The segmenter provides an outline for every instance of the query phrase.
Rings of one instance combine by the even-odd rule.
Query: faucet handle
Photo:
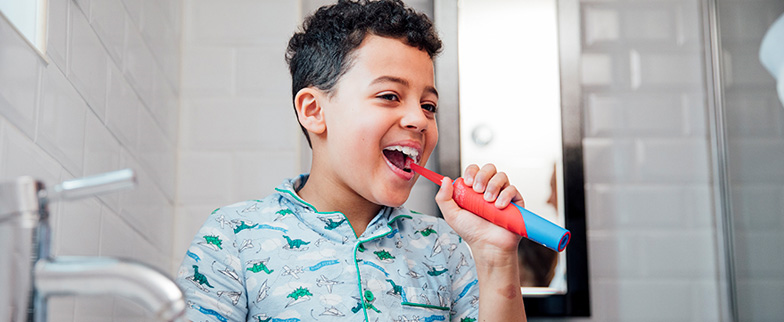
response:
[[[134,171],[130,169],[119,170],[65,181],[49,189],[47,189],[43,197],[49,202],[60,200],[71,200],[89,197],[99,194],[133,187],[136,183],[136,179]]]

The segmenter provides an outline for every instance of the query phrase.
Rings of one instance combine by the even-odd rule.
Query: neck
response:
[[[328,176],[320,175],[313,167],[310,176],[303,188],[299,190],[298,195],[307,202],[312,205],[320,212],[339,212],[343,213],[354,229],[356,236],[361,236],[370,222],[376,215],[381,210],[382,206],[373,203],[367,200],[348,187],[333,180]]]

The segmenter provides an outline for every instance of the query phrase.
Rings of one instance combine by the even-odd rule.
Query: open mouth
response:
[[[410,163],[414,162],[418,163],[419,159],[419,151],[414,148],[403,146],[396,145],[398,146],[391,146],[384,148],[383,153],[385,157],[391,164],[400,169],[406,172],[411,172]]]

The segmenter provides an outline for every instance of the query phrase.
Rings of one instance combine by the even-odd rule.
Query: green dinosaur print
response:
[[[391,255],[388,251],[384,250],[382,250],[373,252],[379,259],[380,260],[386,260],[395,259],[395,257]]]
[[[445,268],[441,270],[438,270],[434,267],[427,271],[427,273],[428,275],[433,276],[438,276],[448,271],[449,270]]]
[[[396,285],[393,280],[389,279],[385,280],[390,283],[392,285],[392,289],[389,294],[396,295],[402,295],[403,288],[399,285]]]
[[[282,209],[276,212],[277,215],[285,216],[288,215],[292,215],[294,214],[292,210],[288,209]]]
[[[266,319],[262,320],[260,316],[257,317],[258,322],[270,322],[272,319],[272,317],[267,317]]]
[[[219,248],[220,249],[222,249],[222,241],[218,236],[214,235],[206,235],[202,237],[206,240],[206,241],[208,244],[212,244]]]
[[[359,252],[363,252],[367,249],[364,246],[364,244],[359,244],[359,247],[358,245],[357,249]]]
[[[334,221],[334,220],[330,218],[326,220],[328,220],[328,223],[324,228],[328,230],[333,230],[338,227],[344,222],[347,220],[344,217],[342,220],[338,221]]]
[[[194,270],[193,280],[198,283],[202,285],[205,285],[211,288],[215,288],[211,285],[210,285],[205,275],[199,273],[197,265],[191,265]]]
[[[292,240],[289,236],[284,235],[283,236],[287,241],[289,249],[299,248],[304,245],[310,244],[310,242],[306,242],[300,239],[296,239]]]
[[[416,231],[415,230],[415,235],[416,233],[420,233],[422,236],[426,237],[433,233],[437,234],[437,233],[432,227],[428,227],[422,230]]]
[[[248,224],[244,221],[240,221],[240,224],[238,225],[234,228],[234,232],[235,234],[245,229],[250,229],[258,226],[258,223],[251,226],[247,225]]]
[[[367,309],[371,309],[378,313],[381,313],[381,311],[374,307],[372,303],[375,299],[375,298],[372,292],[368,290],[366,290],[364,296],[365,299],[364,304],[364,308]],[[352,312],[355,313],[359,312],[363,307],[363,305],[362,301],[359,301],[356,306],[351,309]]]
[[[288,295],[287,294],[287,298],[292,298],[293,300],[297,300],[302,297],[305,296],[313,296],[313,294],[306,288],[300,287],[296,289],[293,292]]]
[[[475,318],[467,317],[461,319],[461,322],[475,322],[476,320]]]
[[[264,262],[257,262],[251,267],[247,268],[247,270],[256,273],[263,271],[268,274],[270,274],[275,270],[270,270],[265,264]]]

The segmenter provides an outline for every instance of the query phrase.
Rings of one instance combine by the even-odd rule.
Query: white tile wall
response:
[[[172,253],[176,164],[176,148],[178,127],[180,0],[150,1],[84,0],[50,0],[48,13],[49,25],[47,62],[31,49],[4,19],[0,19],[0,180],[5,181],[23,175],[31,175],[51,186],[63,180],[132,166],[137,172],[139,184],[135,190],[76,201],[65,201],[50,205],[54,255],[116,256],[130,258],[153,265],[168,272],[172,267]],[[49,307],[50,321],[99,321],[124,320],[129,317],[138,321],[150,320],[150,315],[128,312],[140,311],[140,307],[110,297],[98,298],[71,297],[53,300]]]
[[[183,50],[182,57],[181,122],[179,138],[180,159],[177,168],[180,173],[177,185],[178,195],[175,252],[181,260],[188,244],[209,213],[218,207],[242,200],[264,198],[284,178],[296,176],[301,172],[299,156],[301,134],[291,105],[290,80],[284,58],[287,41],[295,30],[300,17],[298,1],[240,0],[217,2],[205,0],[185,0],[183,8]]]
[[[719,313],[715,232],[713,219],[709,141],[706,120],[707,106],[704,100],[703,60],[701,38],[699,0],[613,2],[582,0],[581,5],[583,34],[581,64],[585,124],[584,153],[592,311],[591,321],[717,321]]]
[[[776,261],[784,256],[784,210],[784,167],[780,161],[784,156],[784,109],[775,94],[773,79],[762,67],[757,58],[758,46],[768,26],[784,12],[784,3],[776,0],[766,0],[750,2],[730,0],[720,0],[718,7],[720,27],[728,32],[722,34],[721,41],[725,57],[724,66],[726,73],[724,90],[729,160],[729,177],[731,193],[734,240],[737,293],[740,321],[778,321],[784,313],[784,307],[778,299],[784,297],[784,269]]]

